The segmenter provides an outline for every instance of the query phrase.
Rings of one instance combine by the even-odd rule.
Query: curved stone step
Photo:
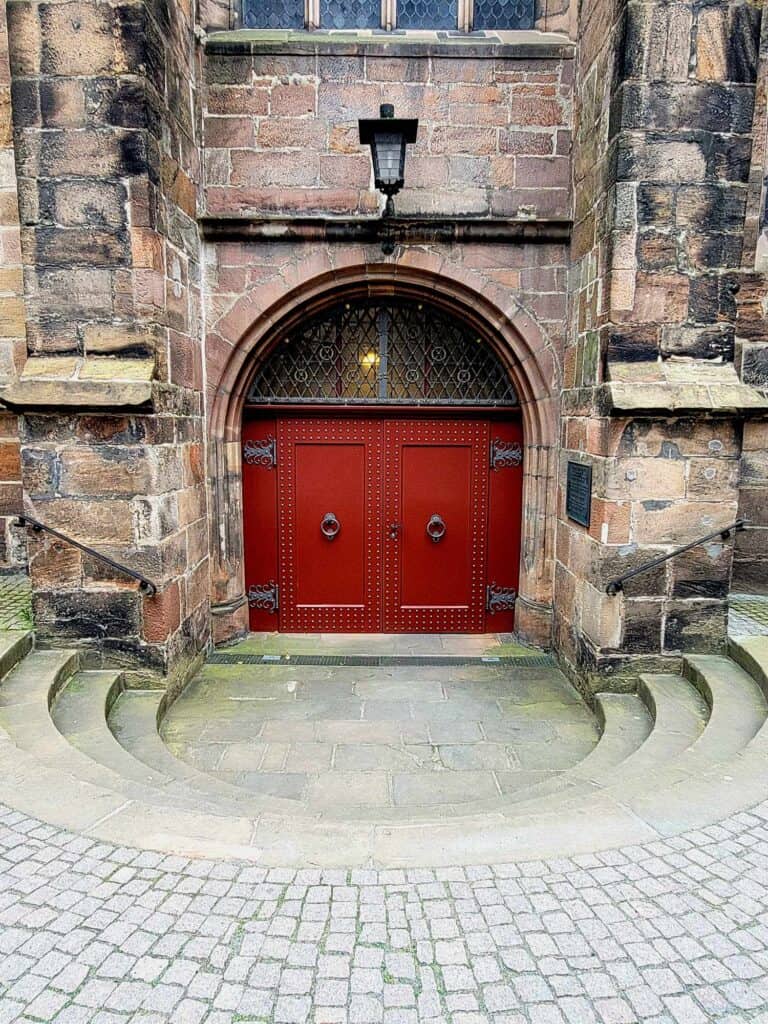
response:
[[[740,637],[738,640],[729,639],[729,654],[731,659],[747,672],[759,685],[764,695],[768,700],[768,636],[762,635]]]
[[[114,773],[106,769],[93,775],[94,764],[59,737],[56,756],[40,759],[13,745],[0,730],[0,799],[63,827],[82,829],[105,841],[133,844],[183,855],[248,857],[262,864],[286,866],[313,864],[328,866],[426,866],[511,860],[544,859],[643,843],[717,821],[722,815],[751,806],[768,793],[768,726],[765,719],[749,741],[725,763],[711,764],[697,773],[678,773],[669,767],[645,777],[644,804],[629,806],[623,772],[615,772],[615,786],[591,790],[576,801],[562,798],[549,808],[519,804],[507,814],[469,814],[449,822],[427,824],[417,821],[394,825],[387,823],[314,822],[286,815],[264,814],[257,818],[210,810],[202,800],[191,810],[138,796],[130,800],[110,788]],[[48,693],[58,691],[66,677],[66,655],[41,651],[42,658],[32,655],[10,675],[11,685],[4,695],[0,685],[0,716],[18,711],[33,717],[31,732],[40,727],[40,709],[47,711]],[[706,687],[715,710],[693,744],[702,751],[722,734],[730,735],[731,750],[745,739],[719,727],[717,707],[735,689],[743,689],[744,678],[730,671],[726,693],[710,677]],[[33,684],[43,670],[50,672],[46,687]],[[695,667],[712,677],[712,662]],[[685,680],[677,679],[677,686],[694,690]],[[48,714],[42,714],[52,731],[57,732]],[[148,791],[148,787],[132,786],[137,795]],[[759,701],[751,724],[759,721]],[[90,765],[88,777],[80,771],[85,763]],[[20,672],[31,661],[35,671]],[[59,755],[62,747],[70,750],[68,758]]]
[[[168,808],[169,801],[181,807],[193,808],[215,813],[216,804],[198,794],[174,793],[169,786],[152,785],[137,779],[135,771],[126,774],[124,762],[116,763],[108,756],[103,759],[94,759],[63,736],[54,722],[55,706],[73,677],[85,683],[91,673],[79,673],[80,657],[76,651],[42,650],[31,653],[8,674],[0,685],[0,726],[13,746],[32,755],[40,765],[50,766],[65,776],[98,786],[124,802],[140,799]],[[66,786],[61,788],[60,799],[65,802],[69,796]],[[93,702],[96,710],[104,708],[102,692],[101,699]],[[102,679],[112,673],[96,673]]]
[[[628,696],[646,710],[645,725],[640,726],[646,737],[631,748],[628,743],[625,748],[625,757],[614,762],[610,753],[600,754],[600,743],[593,752],[595,760],[590,755],[577,765],[563,772],[561,778],[543,783],[510,808],[510,813],[516,813],[528,807],[542,811],[561,806],[567,801],[574,804],[597,790],[609,790],[619,778],[623,781],[646,777],[648,773],[670,762],[698,740],[708,721],[709,709],[697,690],[679,676],[663,674],[646,674],[641,676],[636,697],[630,695],[600,694],[595,698],[602,706],[601,714],[617,712],[619,707],[632,707],[614,699]]]
[[[571,798],[600,784],[600,780],[614,778],[616,770],[628,760],[647,740],[653,728],[653,719],[646,705],[636,694],[624,694],[602,693],[595,696],[596,716],[601,730],[599,739],[592,751],[576,764],[559,772],[555,778],[548,779],[523,791],[509,794],[509,803],[518,805],[552,795],[567,794]]]
[[[23,631],[9,630],[0,632],[0,681],[32,650],[34,636],[31,631]]]
[[[606,773],[625,763],[648,739],[654,727],[654,721],[645,703],[634,694],[606,693],[596,694],[595,701],[597,718],[601,728],[601,739],[592,752],[568,772],[574,776],[589,781]]]
[[[724,814],[738,806],[743,798],[729,787],[734,772],[741,775],[745,759],[759,759],[768,749],[768,702],[754,679],[731,660],[722,656],[689,656],[685,662],[686,677],[670,675],[643,675],[641,685],[647,700],[652,701],[657,717],[654,728],[646,742],[622,764],[620,773],[600,788],[606,795],[664,834],[678,830],[677,825],[683,821],[688,828],[709,820],[713,808],[700,805],[702,801],[723,801]],[[692,733],[700,726],[702,713],[709,713],[697,736]],[[713,788],[708,799],[703,779]],[[750,789],[765,796],[765,791],[750,784]],[[543,801],[540,806],[545,811],[549,809],[548,801]],[[765,780],[768,789],[768,773],[758,772]],[[699,707],[691,695],[699,695]]]
[[[167,793],[179,792],[189,798],[196,792],[209,801],[214,801],[220,811],[257,815],[266,811],[291,814],[311,820],[317,817],[300,808],[292,801],[266,794],[252,793],[214,775],[199,770],[174,756],[158,733],[157,718],[163,691],[141,690],[125,690],[112,708],[105,726],[110,730],[116,742],[132,757],[149,769],[169,778]]]
[[[164,787],[173,779],[170,775],[152,769],[126,751],[115,738],[107,724],[108,711],[120,693],[123,672],[101,670],[97,671],[82,671],[74,675],[60,692],[50,713],[57,729],[71,745],[99,764],[111,768],[123,777],[147,786]]]

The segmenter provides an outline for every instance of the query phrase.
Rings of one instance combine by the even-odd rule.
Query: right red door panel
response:
[[[487,583],[489,587],[486,629],[490,632],[510,632],[514,625],[514,601],[519,583],[523,473],[523,440],[522,427],[519,422],[500,421],[490,423],[489,466],[489,513]]]
[[[484,629],[484,580],[487,510],[487,424],[480,421],[391,421],[386,428],[384,489],[388,529],[384,558],[384,630],[391,632],[472,632]]]

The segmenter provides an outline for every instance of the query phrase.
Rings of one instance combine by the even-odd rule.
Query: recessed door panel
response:
[[[418,632],[468,632],[481,630],[484,625],[484,588],[487,523],[487,424],[479,421],[393,421],[387,425],[385,448],[385,495],[388,529],[384,559],[384,628],[389,631]]]
[[[381,424],[373,420],[287,419],[279,422],[279,487],[281,606],[280,628],[285,631],[376,631],[381,629]]]

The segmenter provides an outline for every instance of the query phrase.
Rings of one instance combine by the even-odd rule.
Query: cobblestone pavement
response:
[[[0,630],[29,629],[32,623],[31,592],[29,580],[25,574],[0,574]]]
[[[734,593],[729,596],[729,634],[734,637],[768,634],[768,596]]]
[[[710,828],[644,847],[566,860],[491,867],[399,871],[267,870],[237,863],[194,860],[109,846],[43,825],[15,811],[0,808],[0,1021],[112,1024],[271,1022],[431,1024],[587,1024],[768,1022],[768,803]]]

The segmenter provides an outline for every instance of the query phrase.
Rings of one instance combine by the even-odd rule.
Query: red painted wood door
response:
[[[381,423],[369,419],[282,419],[278,425],[278,497],[280,585],[280,629],[289,632],[373,632],[381,630],[381,488],[382,436]]]
[[[389,422],[386,426],[384,487],[387,527],[384,563],[384,629],[388,632],[472,632],[484,630],[484,596],[488,502],[488,423],[471,421],[409,420]]]
[[[522,482],[522,435],[520,423],[483,420],[288,417],[245,421],[243,432],[243,475],[246,591],[249,596],[251,629],[296,632],[474,632],[512,630],[514,621],[514,597],[518,584]]]

